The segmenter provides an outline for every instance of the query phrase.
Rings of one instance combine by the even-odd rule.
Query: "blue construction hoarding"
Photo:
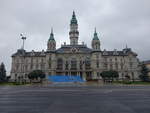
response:
[[[48,76],[48,80],[52,82],[84,82],[84,80],[79,76],[74,76],[70,75],[72,76],[66,75],[50,75],[52,76]]]

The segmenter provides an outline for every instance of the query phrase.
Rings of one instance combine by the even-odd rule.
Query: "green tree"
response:
[[[112,82],[113,80],[118,78],[119,76],[118,72],[117,71],[113,71],[111,70],[109,71],[104,71],[100,74],[104,81],[104,82],[108,81]]]
[[[41,70],[35,70],[33,71],[28,74],[28,78],[30,79],[30,82],[35,79],[38,80],[38,78],[40,78],[40,82],[42,82],[45,77],[45,73]]]
[[[4,63],[1,63],[0,68],[0,80],[1,82],[5,82],[6,80],[6,71]]]
[[[148,75],[148,68],[143,64],[142,63],[141,69],[141,73],[139,77],[142,81],[146,82],[150,81],[150,79]]]

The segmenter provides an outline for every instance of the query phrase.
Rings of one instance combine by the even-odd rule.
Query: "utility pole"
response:
[[[23,57],[23,61],[21,65],[21,66],[23,70],[22,69],[22,74],[20,78],[22,80],[18,82],[23,82],[23,78],[25,77],[25,68],[24,70],[25,66],[25,56]],[[24,34],[20,34],[22,41],[23,39],[23,44],[21,48],[23,50],[24,50],[24,46],[26,38],[26,37],[22,35]]]
[[[23,44],[21,49],[25,50],[24,49],[24,46],[26,38],[26,37],[22,35],[24,34],[20,34],[22,41],[23,39]]]

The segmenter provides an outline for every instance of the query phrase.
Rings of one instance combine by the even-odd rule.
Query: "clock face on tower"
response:
[[[76,53],[77,51],[77,47],[76,49],[75,47],[71,49],[72,54],[73,53]]]

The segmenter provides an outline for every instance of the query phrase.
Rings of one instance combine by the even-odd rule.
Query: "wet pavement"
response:
[[[97,86],[90,86],[70,85],[51,85],[47,86],[0,86],[0,113],[150,113],[150,86],[117,86],[113,85]]]

